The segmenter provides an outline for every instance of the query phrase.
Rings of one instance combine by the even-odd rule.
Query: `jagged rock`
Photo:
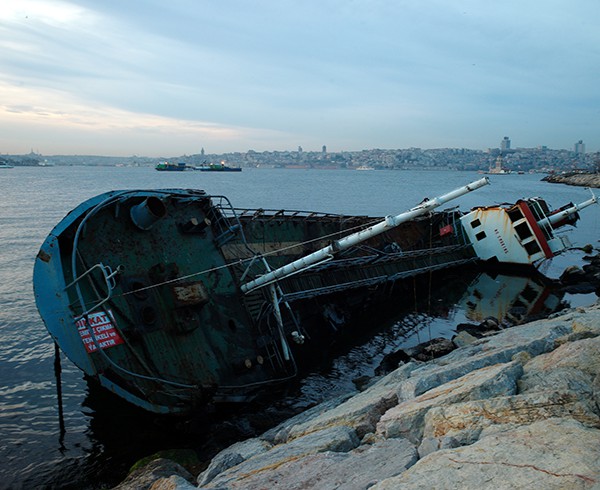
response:
[[[135,470],[121,483],[113,490],[146,490],[151,488],[156,481],[164,479],[168,479],[173,476],[178,476],[185,481],[192,482],[194,478],[187,470],[177,463],[168,459],[158,458]]]
[[[173,475],[167,478],[161,478],[155,481],[151,486],[149,490],[197,490],[197,487],[191,484],[183,478],[177,475]]]
[[[517,362],[512,362],[482,368],[439,386],[413,399],[407,400],[388,410],[381,418],[377,426],[377,433],[382,435],[386,438],[395,437],[404,437],[417,444],[420,443],[423,433],[423,422],[428,411],[434,407],[448,405],[469,400],[478,400],[495,396],[510,395],[516,393],[518,377],[522,375],[522,366]]]
[[[360,442],[354,431],[350,427],[335,426],[302,436],[287,443],[273,447],[271,450],[258,454],[242,462],[215,476],[204,488],[218,488],[225,487],[230,488],[233,482],[240,480],[246,481],[249,477],[258,473],[264,473],[280,466],[288,462],[296,460],[312,454],[329,451],[338,452],[348,452],[358,446]]]
[[[363,375],[352,379],[352,382],[358,391],[363,391],[368,387],[372,380],[373,379],[369,376]]]
[[[477,441],[482,430],[494,425],[510,425],[514,426],[531,424],[537,421],[557,417],[571,418],[590,426],[600,427],[600,418],[594,411],[594,404],[590,393],[589,399],[582,400],[579,395],[569,392],[549,391],[502,397],[496,397],[432,408],[426,415],[424,424],[423,437],[437,440],[452,437],[463,445],[471,444]]]
[[[456,346],[458,348],[473,344],[475,342],[478,340],[478,337],[472,335],[466,331],[462,330],[457,334],[452,337],[452,341]]]
[[[412,358],[418,361],[426,362],[440,357],[447,354],[456,348],[450,339],[442,338],[435,338],[427,342],[422,343],[413,348],[408,350],[407,354]]]
[[[600,407],[600,374],[596,375],[593,382],[592,381],[592,386],[594,402],[596,403],[596,406]]]
[[[600,372],[600,337],[586,338],[560,345],[555,351],[536,357],[526,364],[524,370],[524,375],[519,382],[519,389],[524,393],[539,391],[556,390],[568,391],[583,396],[591,395],[594,390],[593,385],[594,379]],[[584,332],[579,332],[580,336]]]
[[[490,331],[497,331],[501,330],[500,323],[498,319],[494,317],[490,316],[488,316],[481,322],[480,327],[485,330]]]
[[[524,331],[522,327],[514,327],[495,336],[485,338],[473,344],[454,351],[440,359],[431,362],[414,369],[406,380],[399,384],[397,393],[399,401],[410,400],[434,388],[478,369],[500,363],[510,362],[515,354],[526,352],[533,356],[553,350],[555,339],[571,332],[571,328],[561,322],[551,322],[539,321],[528,325]]]
[[[431,453],[442,449],[446,449],[458,447],[461,445],[459,441],[456,438],[448,436],[450,437],[423,437],[418,449],[419,458],[422,458]]]
[[[302,421],[295,421],[282,432],[286,432],[289,440],[320,429],[340,425],[353,427],[360,439],[366,434],[374,431],[377,421],[386,410],[397,403],[396,389],[398,382],[406,378],[417,368],[418,364],[412,362],[402,366],[395,371],[384,377],[364,391],[359,393],[333,408],[323,411],[316,416],[308,418]],[[285,441],[278,438],[279,443]]]
[[[451,449],[437,451],[428,455],[399,476],[387,479],[373,486],[371,490],[393,490],[404,488],[413,490],[439,488],[454,488],[479,490],[483,488],[542,488],[546,490],[599,488],[600,480],[600,430],[586,427],[574,420],[562,419],[550,419],[483,437],[473,445]]]
[[[249,490],[275,489],[296,490],[308,489],[331,490],[343,488],[349,490],[363,490],[383,479],[400,474],[415,463],[418,458],[415,447],[406,440],[398,439],[390,439],[362,446],[346,453],[326,452],[310,455],[288,461],[268,469],[249,474],[242,479],[227,482],[227,489],[232,490],[240,489]]]
[[[588,254],[592,253],[593,249],[593,245],[591,244],[587,244],[582,247],[581,246],[581,250],[585,253]]]
[[[200,474],[197,480],[199,485],[205,485],[215,478],[219,474],[232,467],[237,465],[246,460],[258,454],[264,453],[273,446],[266,441],[258,439],[250,439],[245,441],[239,442],[222,451],[213,458],[207,469]]]
[[[401,363],[407,363],[411,361],[411,358],[404,350],[400,349],[384,356],[382,360],[375,370],[375,375],[379,376],[387,374],[393,371],[398,368]]]
[[[581,267],[573,265],[566,268],[561,275],[559,279],[562,284],[568,285],[572,285],[580,282],[586,280],[586,275],[584,271]]]
[[[478,324],[464,323],[458,324],[456,328],[457,333],[465,332],[476,338],[481,338],[493,332],[497,332],[501,330],[500,323],[495,317],[490,316],[485,318],[482,322]]]
[[[322,414],[337,407],[352,397],[353,393],[348,393],[323,402],[305,411],[300,413],[269,430],[260,436],[260,439],[268,442],[274,445],[284,443],[288,440],[290,429],[295,426],[310,423],[310,421],[317,418]]]

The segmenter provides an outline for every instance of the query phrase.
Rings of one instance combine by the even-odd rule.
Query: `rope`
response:
[[[126,292],[119,295],[115,295],[115,297],[121,297],[166,285],[186,280],[195,277],[208,274],[214,272],[234,266],[243,266],[255,257],[250,258],[245,258],[219,266],[214,267],[175,278]],[[316,242],[324,240],[347,233],[349,233],[362,228],[366,228],[380,221],[375,219],[365,224],[363,224],[316,238],[308,240],[260,254],[257,255],[264,258],[307,245]]]

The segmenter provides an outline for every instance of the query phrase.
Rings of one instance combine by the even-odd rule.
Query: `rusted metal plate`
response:
[[[172,286],[172,289],[176,303],[180,306],[189,306],[205,304],[209,299],[207,289],[201,281],[183,284],[179,284]]]

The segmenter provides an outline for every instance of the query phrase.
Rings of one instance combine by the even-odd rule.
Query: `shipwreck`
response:
[[[90,378],[130,403],[155,413],[185,413],[210,402],[247,401],[265,388],[290,379],[297,375],[296,359],[316,337],[311,330],[311,315],[335,317],[336,302],[353,301],[356,305],[379,289],[406,278],[479,261],[533,265],[570,247],[567,237],[554,235],[557,228],[577,222],[578,211],[596,202],[596,196],[578,205],[569,204],[553,212],[541,198],[528,199],[509,205],[476,208],[464,214],[457,209],[436,210],[444,204],[489,183],[485,177],[439,197],[426,200],[400,215],[381,218],[295,211],[235,208],[225,196],[208,195],[205,191],[178,189],[110,191],[92,198],[75,208],[53,229],[41,247],[34,265],[34,288],[37,307],[52,338],[69,359]]]

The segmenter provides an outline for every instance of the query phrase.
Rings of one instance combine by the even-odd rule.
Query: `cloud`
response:
[[[42,112],[62,124],[99,128],[105,116],[116,129],[120,120],[139,121],[140,135],[150,127],[169,135],[170,124],[194,127],[210,141],[219,134],[218,144],[228,141],[232,150],[316,145],[342,149],[421,146],[491,146],[506,133],[525,145],[569,146],[582,137],[590,149],[600,147],[596,115],[599,99],[596,87],[600,69],[600,34],[592,20],[600,13],[600,4],[591,0],[581,0],[565,7],[563,2],[550,0],[541,6],[510,0],[501,3],[475,0],[414,2],[385,0],[255,1],[227,0],[200,5],[193,0],[106,2],[21,0],[0,13],[0,79],[5,87],[27,87],[27,91],[16,92],[4,111],[22,110],[26,105],[39,108],[26,114],[39,126]],[[45,104],[27,102],[28,96],[43,100]],[[133,133],[137,124],[127,123]]]
[[[148,113],[130,112],[107,106],[93,106],[81,104],[60,93],[19,88],[0,84],[0,100],[20,100],[28,103],[0,105],[0,144],[7,146],[15,138],[19,138],[24,148],[38,147],[41,141],[45,141],[53,153],[67,153],[69,147],[82,147],[82,142],[89,147],[89,153],[118,155],[145,154],[178,155],[184,153],[198,153],[205,141],[221,151],[227,151],[227,146],[243,140],[247,144],[258,139],[275,142],[289,136],[279,132],[263,129],[220,125],[211,122],[163,117]],[[54,140],[57,135],[61,135],[62,143]],[[138,148],[133,153],[130,148]]]

